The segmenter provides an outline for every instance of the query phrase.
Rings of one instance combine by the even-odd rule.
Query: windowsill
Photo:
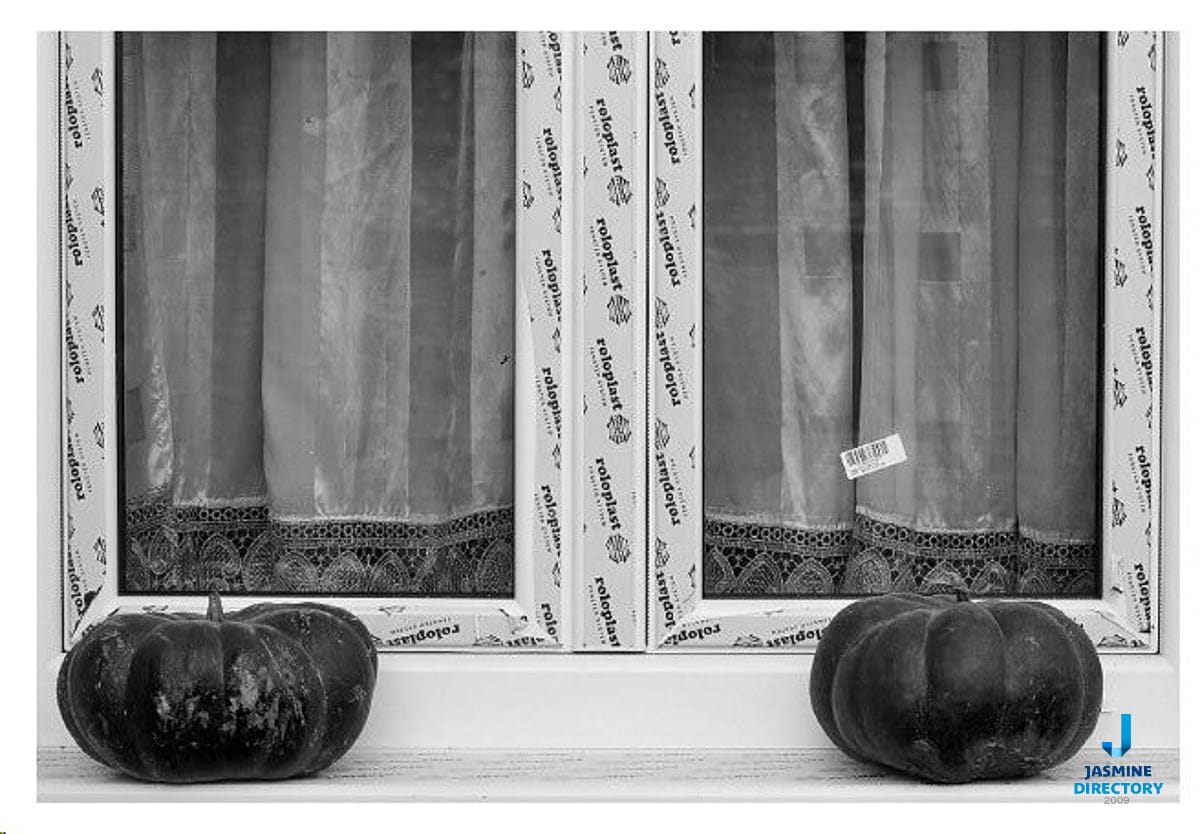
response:
[[[98,765],[76,748],[52,747],[38,750],[38,801],[346,801],[573,799],[670,800],[1037,801],[1103,802],[1104,796],[1075,796],[1073,783],[1083,779],[1084,764],[1100,765],[1113,763],[1098,749],[1085,751],[1054,769],[1023,780],[947,786],[924,784],[874,766],[859,764],[832,749],[516,750],[399,749],[357,748],[328,770],[308,778],[276,782],[247,782],[189,785],[162,785],[137,782]],[[1179,756],[1176,748],[1134,749],[1123,763],[1153,766],[1153,781],[1164,782],[1160,797],[1130,796],[1130,802],[1179,800]]]
[[[808,682],[812,654],[715,654],[577,655],[382,653],[370,717],[355,750],[517,750],[633,748],[664,750],[814,750],[831,746],[809,707]],[[1100,752],[1099,742],[1118,730],[1120,713],[1134,714],[1134,743],[1145,749],[1177,747],[1179,736],[1178,668],[1165,656],[1106,655],[1101,656],[1105,682],[1104,701],[1097,727],[1086,747]],[[59,715],[54,696],[61,654],[41,669],[38,740],[41,748],[74,747]]]

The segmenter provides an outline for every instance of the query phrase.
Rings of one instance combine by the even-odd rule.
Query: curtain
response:
[[[829,34],[771,35],[748,34],[709,39],[705,65],[704,208],[704,419],[705,583],[709,593],[751,596],[826,588],[844,561],[854,515],[854,489],[841,472],[838,452],[853,445],[851,304],[852,294],[847,127],[842,36]]]
[[[231,592],[512,596],[515,110],[513,35],[476,33],[196,34],[131,34],[122,37],[122,213],[124,309],[125,590],[192,591],[215,587]]]
[[[1100,347],[1100,36],[1093,34],[869,34],[864,36],[776,34],[709,37],[705,64],[705,248],[705,588],[711,596],[799,595],[963,588],[975,594],[1090,595],[1097,592],[1098,362]],[[836,453],[894,433],[901,435],[910,460],[850,482]]]

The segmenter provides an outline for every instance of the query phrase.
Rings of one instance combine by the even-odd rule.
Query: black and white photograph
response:
[[[1005,26],[960,30],[812,26],[799,8],[762,27],[487,29],[460,12],[457,28],[186,26],[38,27],[36,39],[36,314],[36,467],[31,611],[14,638],[36,648],[36,767],[24,823],[0,821],[1,834],[84,802],[100,820],[151,802],[171,819],[177,803],[273,804],[262,824],[304,820],[303,803],[892,803],[1055,807],[1176,805],[1191,794],[1181,782],[1181,398],[1181,68],[1189,42],[1176,31],[1101,28],[1084,14],[1063,28],[1013,13]]]

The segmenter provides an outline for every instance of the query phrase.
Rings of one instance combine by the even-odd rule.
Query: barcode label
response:
[[[906,461],[907,457],[900,435],[895,433],[884,438],[841,452],[840,456],[847,478],[851,480]]]

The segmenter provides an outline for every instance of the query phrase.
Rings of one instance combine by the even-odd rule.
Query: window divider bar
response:
[[[576,649],[588,651],[640,651],[645,645],[645,513],[644,509],[645,411],[643,399],[644,347],[645,237],[644,213],[646,132],[645,115],[647,32],[579,32],[576,52],[578,104],[575,108],[578,214],[572,227],[578,281],[575,400],[579,461],[576,469],[577,615]]]

